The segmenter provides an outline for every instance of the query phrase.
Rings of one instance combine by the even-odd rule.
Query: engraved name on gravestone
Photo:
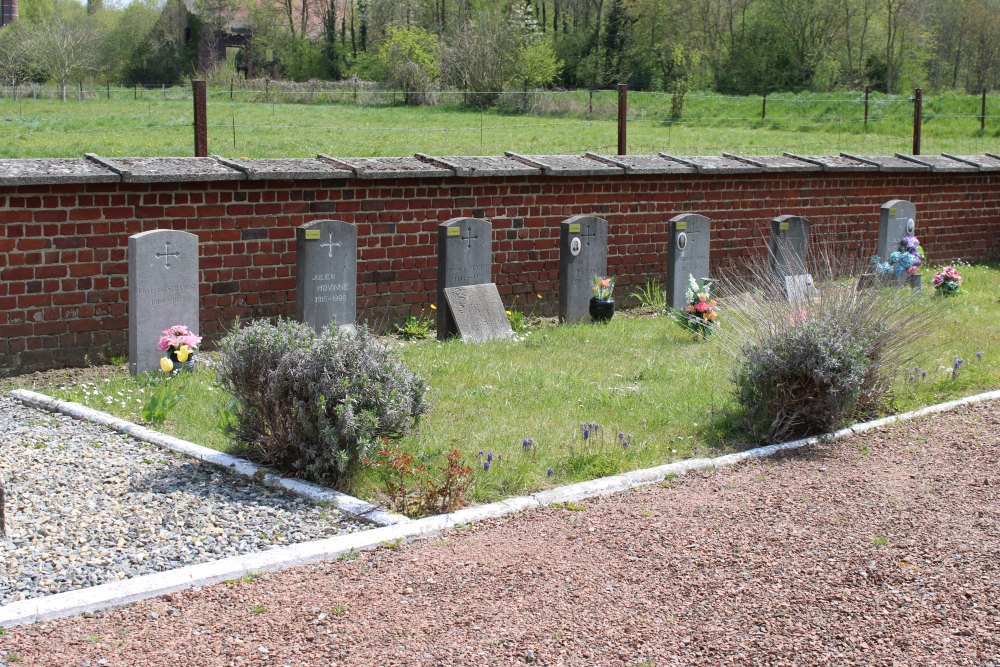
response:
[[[442,340],[458,332],[452,315],[449,311],[445,292],[445,288],[492,283],[492,226],[489,220],[474,218],[454,218],[438,226],[438,265],[436,326],[438,338]]]
[[[903,237],[916,234],[916,209],[913,203],[903,200],[891,200],[881,206],[877,250],[877,255],[884,261],[888,260],[889,255],[898,249]]]
[[[135,374],[159,369],[159,360],[164,354],[157,346],[162,331],[174,325],[186,325],[192,332],[200,333],[199,310],[198,236],[187,232],[168,230],[154,230],[130,236],[128,242],[129,330],[129,365],[131,374]]]
[[[482,342],[513,337],[514,334],[495,283],[487,283],[467,286],[445,288],[445,293],[449,308],[462,340],[468,342]]]
[[[353,224],[335,220],[319,220],[301,226],[296,229],[297,278],[296,318],[318,332],[333,323],[342,328],[354,330],[356,318],[357,261],[357,229]]]
[[[699,281],[708,278],[710,262],[710,221],[707,217],[696,214],[682,214],[670,219],[668,254],[669,269],[667,273],[667,289],[668,305],[672,308],[683,308],[687,303],[686,293],[691,275]]]
[[[560,320],[564,322],[589,321],[589,301],[593,295],[592,288],[594,275],[605,276],[607,272],[608,238],[608,222],[602,218],[586,215],[578,215],[561,222],[560,235],[560,293],[559,312]]]

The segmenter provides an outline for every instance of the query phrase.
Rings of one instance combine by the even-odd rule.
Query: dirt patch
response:
[[[567,506],[533,511],[397,548],[365,553],[354,559],[298,568],[253,580],[163,597],[97,615],[15,629],[0,639],[0,655],[17,653],[23,665],[199,665],[718,665],[741,664],[992,665],[1000,663],[1000,416],[996,402],[928,418],[775,459],[668,481],[663,485]]]

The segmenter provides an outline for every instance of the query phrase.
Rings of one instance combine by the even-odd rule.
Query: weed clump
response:
[[[336,485],[363,457],[376,450],[385,439],[396,439],[406,434],[425,411],[426,384],[364,326],[353,334],[331,327],[318,334],[306,325],[281,319],[276,324],[259,319],[227,336],[220,344],[219,382],[234,398],[225,430],[243,447],[246,456],[261,463],[294,472],[319,483]]]

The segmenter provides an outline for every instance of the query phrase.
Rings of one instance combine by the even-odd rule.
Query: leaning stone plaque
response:
[[[351,330],[355,328],[356,318],[357,255],[357,229],[353,224],[335,220],[319,220],[301,226],[296,229],[297,276],[296,317],[298,321],[308,324],[316,331],[320,331],[333,323],[337,326]]]
[[[666,289],[669,307],[681,309],[687,304],[686,292],[691,275],[699,281],[708,278],[710,253],[710,221],[707,217],[696,214],[683,214],[671,218],[669,232],[667,284]]]
[[[154,230],[130,236],[128,242],[129,332],[129,368],[132,375],[159,369],[159,360],[164,354],[157,347],[161,332],[174,325],[183,325],[200,334],[199,308],[198,237],[192,233],[170,230]]]
[[[812,276],[808,274],[798,275],[786,276],[784,280],[785,292],[787,300],[791,303],[807,301],[811,301],[819,296],[819,291],[815,288]]]
[[[890,254],[898,249],[901,241],[906,236],[915,235],[916,227],[916,212],[915,205],[908,201],[902,200],[891,200],[881,206],[877,250],[877,254],[883,261],[887,261]]]
[[[772,269],[779,284],[783,286],[785,277],[792,276],[804,275],[809,273],[807,266],[808,242],[810,223],[807,219],[797,216],[786,215],[773,219],[770,243],[770,260]]]
[[[560,237],[560,291],[559,314],[560,320],[564,322],[590,321],[589,304],[592,293],[593,279],[595,275],[603,276],[607,275],[608,233],[608,222],[602,218],[586,215],[578,215],[561,222]]]
[[[474,218],[456,218],[438,225],[438,257],[437,312],[436,322],[438,339],[442,340],[458,332],[453,316],[449,310],[445,292],[446,288],[492,283],[492,226],[489,220]]]
[[[495,283],[445,288],[445,294],[449,308],[462,340],[469,342],[483,342],[491,340],[512,338],[514,334]]]

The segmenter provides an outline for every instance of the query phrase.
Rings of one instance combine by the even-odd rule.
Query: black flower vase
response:
[[[607,322],[613,318],[615,307],[615,303],[613,298],[605,299],[601,299],[595,296],[590,299],[589,306],[589,314],[594,322]]]
[[[185,362],[180,362],[177,357],[177,350],[171,348],[169,358],[172,362],[175,370],[193,371],[195,363],[194,359],[195,355],[192,351]]]

